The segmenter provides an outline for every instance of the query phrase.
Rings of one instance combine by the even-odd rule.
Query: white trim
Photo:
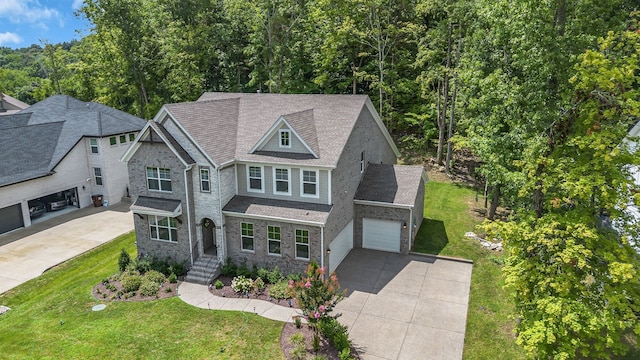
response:
[[[274,136],[277,131],[281,129],[283,124],[290,130],[309,152],[311,154],[317,159],[319,157],[302,138],[295,130],[286,120],[283,115],[281,116],[264,135],[260,139],[249,151],[251,154],[261,148]],[[290,145],[292,139],[290,136]],[[278,139],[279,144],[280,139]]]
[[[132,212],[136,214],[140,214],[154,216],[171,217],[175,218],[181,215],[182,215],[182,208],[180,203],[173,212],[164,211],[158,210],[132,210]]]
[[[280,128],[278,134],[279,134],[278,145],[279,143],[279,148],[291,148],[291,131],[290,129],[286,129]],[[282,137],[285,132],[287,135],[287,139],[288,145],[283,145],[282,143],[283,137]]]
[[[256,224],[243,221],[241,221],[239,225],[240,227],[240,251],[243,252],[255,253],[255,225]],[[252,242],[253,246],[253,250],[243,248],[243,239],[242,228],[242,224],[251,224],[252,228],[251,230],[252,230],[253,235],[251,235]]]
[[[189,238],[189,250],[191,262],[192,267],[194,263],[193,254],[192,235],[191,228],[191,224],[190,207],[189,196],[188,181],[187,172],[194,166],[189,165],[185,168],[184,173],[185,192],[187,211],[188,236]]]
[[[330,205],[332,204],[332,170],[328,170],[328,197],[327,195],[328,200],[327,204]]]
[[[100,155],[100,149],[99,142],[100,144],[99,138],[91,137],[93,138],[89,138],[89,151],[90,155]],[[95,140],[96,143],[95,146],[92,144],[92,140]],[[97,151],[95,153],[92,151],[94,147],[95,147]]]
[[[275,195],[291,196],[292,192],[292,183],[291,168],[287,167],[277,167],[275,164],[272,168],[272,174],[273,184],[272,193]],[[283,192],[277,191],[277,181],[284,181],[276,179],[276,170],[287,170],[287,192]]]
[[[325,248],[324,250],[324,226],[320,226],[321,234],[321,251],[320,255],[321,261],[321,268],[324,268]]]
[[[398,159],[400,157],[400,153],[386,127],[382,121],[373,104],[368,96],[367,96],[365,101],[365,105],[373,117],[375,122],[378,126],[382,132],[385,138],[394,152],[394,153]]]
[[[246,180],[246,184],[247,192],[260,193],[265,193],[265,188],[266,188],[265,184],[266,178],[264,168],[264,166],[262,165],[245,164]],[[253,189],[251,188],[250,179],[250,169],[251,167],[255,167],[260,168],[261,176],[261,189]]]
[[[315,169],[304,168],[300,168],[299,171],[300,194],[300,197],[315,198],[319,198],[320,192],[320,174],[319,170]],[[315,173],[316,179],[315,183],[316,187],[316,193],[315,195],[311,194],[305,194],[304,191],[304,171],[313,172]]]
[[[242,213],[238,213],[229,211],[223,211],[222,213],[226,216],[241,218],[260,220],[268,220],[286,223],[295,224],[307,225],[320,226],[324,226],[325,223],[313,221],[308,221],[293,219],[285,218],[274,216],[258,215]]]
[[[267,255],[282,257],[282,227],[278,225],[268,225],[267,223]],[[269,248],[270,246],[270,241],[279,242],[279,253],[272,253]],[[271,238],[269,234],[269,227],[276,228],[278,229],[278,234],[279,232],[280,239]]]
[[[209,167],[207,166],[198,166],[198,175],[200,186],[200,192],[206,193],[210,193],[212,192],[211,188],[212,184],[211,179],[211,171]],[[206,171],[207,173],[207,178],[206,182],[208,183],[209,190],[204,190],[202,185],[203,185],[202,171]]]
[[[145,170],[146,186],[148,191],[166,193],[172,193],[173,187],[173,182],[171,178],[171,169],[169,168],[149,166],[145,166]],[[158,176],[158,178],[150,178],[153,180],[157,180],[158,184],[158,189],[153,189],[149,188],[149,178],[147,170],[150,168],[155,169],[157,169],[156,173]],[[168,178],[171,188],[171,190],[163,190],[161,185],[161,181],[164,180],[166,181],[168,179],[162,179],[160,176],[160,169],[164,169],[169,171],[169,180]]]
[[[297,260],[301,260],[310,261],[311,254],[311,250],[310,231],[307,229],[299,229],[294,227],[294,258]],[[297,255],[297,246],[298,244],[302,245],[306,245],[308,249],[308,256],[307,258],[299,257]],[[306,231],[307,233],[307,243],[301,243],[297,242],[297,232],[300,231]]]
[[[162,141],[174,154],[182,164],[186,167],[190,167],[194,164],[189,164],[181,157],[177,151],[163,134],[151,129],[151,121],[148,121],[138,135],[134,143],[129,146],[119,161],[128,162],[135,153],[141,144],[139,140],[148,134],[153,130],[155,134],[159,136]]]
[[[152,226],[156,228],[156,235],[160,234],[159,233],[158,217],[167,218],[167,223],[166,230],[168,228],[169,240],[161,239],[152,237],[152,230],[151,232],[152,225],[150,221],[150,216],[147,217],[147,221],[149,228],[149,236],[150,240],[156,241],[160,241],[172,243],[178,243],[178,229],[177,220],[173,217],[165,216],[154,215],[155,225]],[[171,230],[176,230],[176,239],[172,240]],[[171,219],[176,222],[175,227],[171,227]]]
[[[353,199],[354,204],[362,205],[366,205],[384,207],[398,208],[407,209],[413,209],[414,205],[412,204],[397,204],[393,203],[381,202],[366,200],[359,200]]]
[[[221,166],[216,169],[217,176],[218,204],[218,215],[220,218],[220,227],[222,231],[220,231],[222,239],[220,249],[222,250],[218,252],[218,259],[226,259],[226,231],[224,230],[225,226],[225,221],[224,223],[225,218],[222,214],[221,184],[220,180],[220,176]],[[237,195],[237,167],[234,172],[236,193]],[[218,233],[216,230],[216,237]],[[216,246],[218,245],[216,239]]]

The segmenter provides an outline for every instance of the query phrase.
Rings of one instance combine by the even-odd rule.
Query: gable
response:
[[[265,153],[276,157],[278,153],[297,154],[302,154],[309,155],[313,158],[319,158],[319,153],[318,142],[313,113],[313,109],[310,109],[282,116],[281,115],[278,119],[258,142],[249,152],[258,154]],[[291,157],[286,155],[283,157]]]
[[[153,144],[154,143],[164,143],[171,151],[185,166],[190,165],[195,163],[194,159],[189,154],[161,124],[154,121],[149,121],[147,123],[133,143],[122,156],[121,161],[127,162],[132,158],[143,143]]]

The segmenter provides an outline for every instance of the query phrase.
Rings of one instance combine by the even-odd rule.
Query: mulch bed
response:
[[[116,287],[116,291],[111,291],[105,284],[101,282],[93,287],[92,291],[93,297],[100,301],[145,301],[168,298],[177,295],[177,288],[182,281],[179,281],[173,284],[166,281],[159,290],[156,296],[143,296],[136,292],[134,296],[123,294],[118,297],[118,291],[122,291],[122,286],[119,280],[115,280],[111,277],[108,282]]]
[[[261,293],[250,292],[247,294],[237,293],[231,288],[232,278],[223,276],[219,276],[215,281],[219,280],[225,285],[221,289],[217,289],[213,286],[209,286],[209,291],[214,295],[222,297],[237,298],[241,298],[256,299],[268,301],[282,306],[289,306],[294,308],[299,309],[299,307],[295,299],[276,299],[269,296],[269,283],[266,287]]]

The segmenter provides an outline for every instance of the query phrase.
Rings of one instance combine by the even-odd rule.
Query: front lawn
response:
[[[284,324],[247,313],[228,311],[216,311],[200,309],[186,304],[176,297],[148,302],[107,302],[105,310],[97,312],[90,310],[94,305],[102,303],[91,296],[92,287],[105,278],[118,271],[118,257],[122,248],[135,255],[134,234],[130,233],[105,244],[90,252],[53,269],[41,276],[0,295],[0,303],[13,309],[0,316],[0,352],[3,358],[14,359],[66,358],[89,359],[121,358],[190,359],[218,358],[223,359],[284,359],[278,340]]]
[[[430,182],[426,185],[425,198],[424,221],[416,239],[414,251],[469,259],[474,261],[471,283],[464,352],[463,359],[518,359],[526,357],[525,353],[515,342],[514,326],[516,321],[512,318],[515,313],[514,303],[503,288],[500,266],[503,257],[502,253],[492,252],[483,248],[476,242],[464,237],[465,232],[474,230],[475,225],[481,221],[474,215],[475,206],[483,206],[482,202],[476,203],[474,190],[463,186],[449,183]]]

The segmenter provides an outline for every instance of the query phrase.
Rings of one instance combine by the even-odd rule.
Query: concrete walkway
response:
[[[28,228],[22,229],[0,236],[0,293],[5,292],[29,280],[37,277],[49,268],[68,260],[113,239],[118,236],[133,230],[133,217],[128,208],[131,204],[121,203],[110,207],[95,208],[91,207],[80,209],[36,224]]]
[[[293,322],[293,315],[302,315],[301,310],[272,303],[268,301],[252,299],[247,299],[231,297],[222,297],[216,296],[210,293],[206,285],[183,282],[178,289],[178,296],[186,303],[203,309],[220,310],[233,310],[253,313],[270,319],[285,322]]]

